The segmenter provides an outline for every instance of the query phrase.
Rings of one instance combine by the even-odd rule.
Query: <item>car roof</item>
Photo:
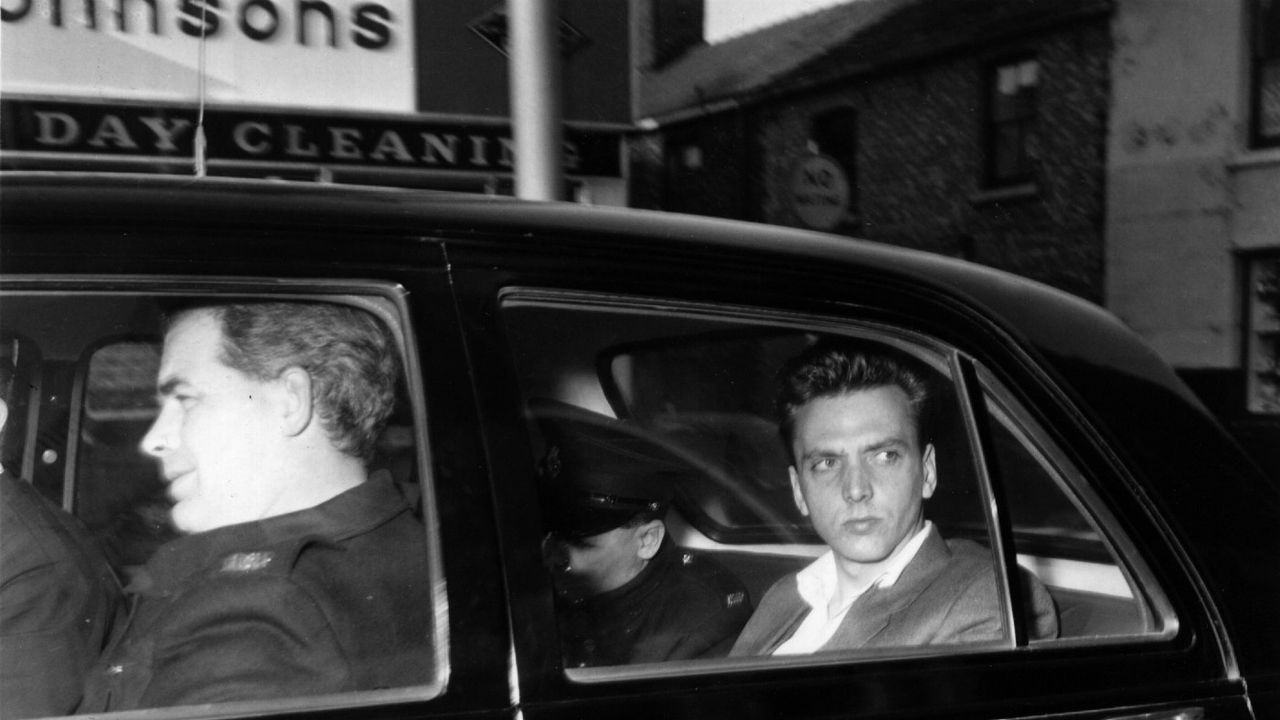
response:
[[[899,278],[970,304],[990,320],[1048,356],[1117,370],[1164,386],[1195,405],[1197,401],[1161,359],[1114,316],[1087,301],[1014,274],[943,256],[874,242],[791,228],[708,217],[561,202],[537,202],[468,193],[230,178],[130,174],[7,171],[0,175],[0,221],[9,226],[82,224],[91,217],[93,224],[180,223],[264,228],[296,226],[346,227],[379,230],[508,233],[513,237],[577,238],[601,245],[643,239],[647,247],[774,255],[781,259],[851,267]]]

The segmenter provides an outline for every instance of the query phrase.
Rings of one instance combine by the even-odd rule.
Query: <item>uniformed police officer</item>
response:
[[[725,655],[750,614],[750,603],[742,583],[716,562],[681,551],[668,536],[663,519],[672,500],[673,486],[689,468],[650,441],[625,432],[622,424],[570,420],[542,417],[549,444],[541,467],[545,516],[550,529],[543,549],[558,592],[557,611],[566,666],[575,667],[651,662]]]
[[[389,477],[367,472],[377,436],[392,412],[399,369],[397,344],[369,312],[331,303],[247,303],[187,307],[170,318],[159,369],[160,410],[141,447],[158,460],[173,501],[172,523],[184,536],[161,547],[126,590],[136,598],[125,632],[114,639],[87,684],[83,712],[275,698],[419,684],[431,678],[429,577],[423,528]]]

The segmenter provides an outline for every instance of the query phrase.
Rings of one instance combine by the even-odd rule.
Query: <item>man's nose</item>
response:
[[[865,501],[871,497],[873,491],[867,470],[856,463],[851,463],[845,466],[841,480],[842,497],[845,501],[852,504]]]
[[[166,404],[162,404],[159,413],[149,429],[142,439],[139,448],[145,453],[153,457],[160,457],[173,447],[172,433],[173,429],[172,413],[166,409]]]

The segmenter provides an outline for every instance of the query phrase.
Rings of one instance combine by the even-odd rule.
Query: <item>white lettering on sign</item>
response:
[[[270,138],[270,127],[266,123],[256,122],[243,122],[236,126],[233,135],[237,147],[247,153],[255,155],[263,155],[271,151]]]
[[[430,165],[441,164],[452,165],[457,163],[457,147],[459,138],[452,134],[439,135],[434,133],[421,133],[424,149],[422,160]]]
[[[169,120],[167,125],[165,118],[143,117],[139,120],[154,133],[157,139],[156,149],[162,152],[174,152],[178,150],[176,143],[178,136],[193,126],[191,121],[182,118]]]
[[[79,124],[71,115],[59,112],[36,112],[37,127],[36,142],[41,145],[52,147],[70,146],[79,140]]]
[[[51,148],[70,147],[84,140],[91,147],[107,150],[140,150],[145,143],[147,150],[168,153],[178,151],[178,143],[192,128],[192,122],[184,118],[168,118],[156,116],[146,116],[138,118],[141,128],[136,127],[132,132],[123,119],[113,114],[102,115],[87,134],[80,121],[68,113],[53,111],[37,111],[32,114],[37,122],[34,140],[38,145]],[[140,140],[134,136],[141,129],[149,130],[150,134]]]
[[[847,215],[850,197],[850,186],[843,170],[833,159],[820,155],[809,155],[798,161],[791,174],[788,190],[792,207],[805,225],[816,229],[829,230],[837,226]]]
[[[287,136],[285,153],[290,156],[302,158],[313,158],[319,156],[319,148],[315,143],[305,138],[305,128],[292,124],[285,124]]]
[[[317,120],[277,119],[267,118],[205,120],[211,147],[221,148],[225,158],[244,157],[300,162],[334,161],[465,170],[510,171],[515,165],[515,141],[500,134],[500,128],[470,132],[428,131],[373,124],[358,126],[346,119],[335,125]],[[40,150],[119,152],[168,155],[191,152],[195,126],[194,116],[178,117],[146,110],[130,111],[85,106],[71,111],[48,108],[31,108],[27,143]],[[564,169],[572,171],[580,168],[583,159],[577,141],[564,142]]]

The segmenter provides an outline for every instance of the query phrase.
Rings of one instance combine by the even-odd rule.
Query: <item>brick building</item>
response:
[[[631,146],[632,205],[821,229],[970,259],[1043,281],[1100,303],[1103,299],[1105,156],[1112,3],[1095,0],[864,0],[830,8],[715,45],[694,44],[675,59],[641,68],[639,112],[643,133]],[[807,217],[797,203],[799,178],[814,153],[830,158],[842,172],[848,191],[818,218]],[[695,3],[687,3],[682,21],[701,20]]]
[[[962,257],[1048,283],[1103,305],[1151,343],[1278,478],[1280,469],[1280,0],[856,0],[709,46],[696,41],[666,45],[662,62],[642,61],[637,80],[639,133],[630,144],[630,201],[634,205],[801,226]],[[831,182],[824,212],[813,213],[814,181],[834,165],[842,182]],[[701,22],[698,0],[677,0],[683,22]]]

